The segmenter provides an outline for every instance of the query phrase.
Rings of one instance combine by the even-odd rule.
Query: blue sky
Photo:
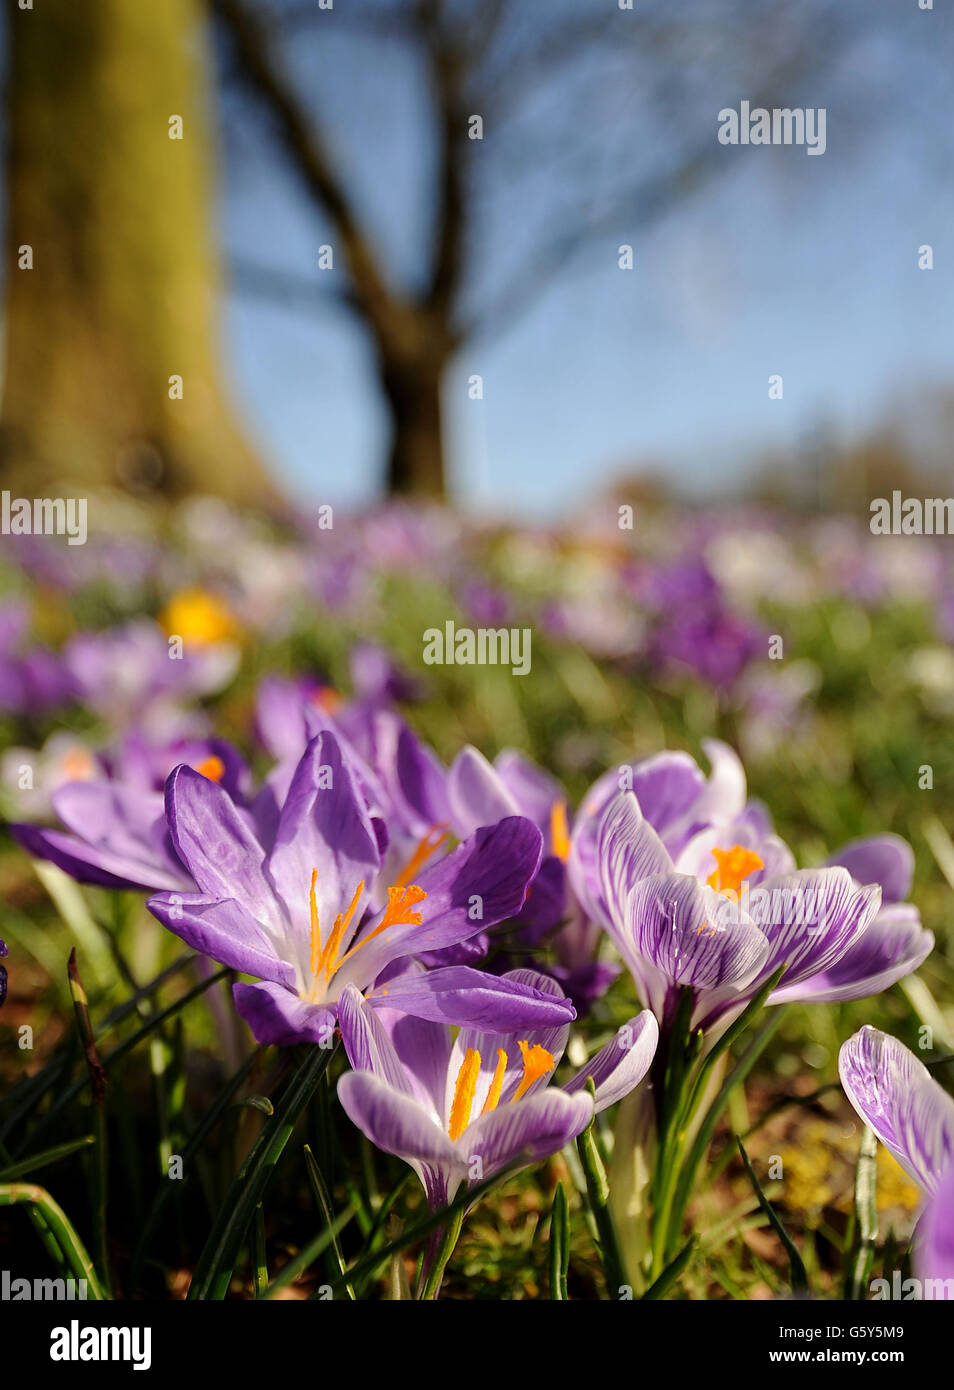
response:
[[[812,158],[803,149],[723,148],[718,177],[645,233],[619,228],[590,244],[571,270],[501,338],[465,348],[446,377],[444,398],[452,490],[457,501],[488,512],[558,517],[634,464],[653,464],[680,491],[712,495],[738,489],[762,452],[796,445],[821,424],[844,440],[865,432],[901,398],[950,383],[954,351],[954,184],[948,127],[950,15],[922,12],[909,0],[902,16],[896,3],[888,37],[864,30],[844,65],[813,84],[810,75],[790,104],[827,106],[827,152]],[[389,429],[362,332],[336,310],[303,311],[232,292],[224,326],[235,390],[248,423],[281,477],[308,498],[359,505],[375,496]],[[412,275],[427,208],[428,161],[419,82],[396,49],[348,40],[318,61],[304,53],[291,55],[297,81],[306,94],[319,85],[341,161],[358,172],[361,205],[400,272]],[[223,240],[230,252],[311,278],[326,229],[252,116],[225,104],[227,157],[221,212]],[[751,95],[753,82],[723,76],[694,87],[695,123],[710,121],[715,144],[719,110]],[[632,273],[616,268],[620,241],[632,241],[637,262]],[[474,372],[484,377],[484,401],[468,400],[467,379]],[[516,240],[523,222],[519,192],[507,205]],[[918,270],[917,247],[934,245],[934,271]],[[784,400],[768,400],[768,374],[784,376]],[[628,155],[617,139],[614,156],[622,179]]]

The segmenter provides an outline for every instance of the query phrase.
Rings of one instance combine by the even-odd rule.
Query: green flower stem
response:
[[[456,1247],[462,1228],[465,1211],[461,1207],[452,1217],[442,1229],[436,1251],[427,1270],[419,1296],[422,1301],[431,1301],[437,1298],[445,1269]]]

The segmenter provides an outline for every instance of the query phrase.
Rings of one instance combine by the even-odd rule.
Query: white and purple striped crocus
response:
[[[839,1056],[839,1073],[844,1091],[858,1115],[928,1197],[920,1220],[914,1264],[927,1296],[954,1299],[954,1099],[936,1082],[922,1062],[898,1040],[867,1025],[843,1044]]]
[[[340,1079],[337,1093],[348,1116],[376,1146],[405,1160],[419,1176],[433,1211],[451,1202],[462,1184],[475,1185],[512,1164],[537,1162],[555,1153],[584,1130],[593,1115],[631,1092],[648,1072],[658,1041],[658,1024],[648,1010],[631,1019],[583,1068],[563,1085],[550,1084],[565,1049],[569,1031],[567,1024],[498,1033],[464,1027],[455,1035],[446,1025],[368,1008],[356,989],[348,988],[341,997],[339,1017],[342,1036],[353,1070]],[[531,970],[516,970],[502,977],[509,985],[533,989],[558,1002],[564,997],[557,981]],[[595,1097],[587,1089],[587,1077],[593,1077]]]
[[[642,1000],[665,1025],[671,1020],[684,987],[694,991],[692,1026],[707,1029],[726,1024],[781,965],[786,968],[768,1002],[851,1000],[879,992],[919,967],[935,944],[912,905],[897,901],[909,888],[913,856],[904,841],[889,835],[851,845],[823,868],[797,870],[790,849],[774,834],[764,808],[745,799],[745,776],[734,753],[722,744],[708,744],[714,771],[708,782],[686,754],[667,754],[631,770],[632,790],[614,792],[604,777],[584,803],[574,825],[569,868],[576,892],[609,935],[632,973]]]
[[[500,979],[460,965],[431,970],[411,969],[414,957],[443,950],[518,911],[541,858],[541,835],[529,821],[514,817],[480,829],[445,857],[418,873],[401,872],[393,880],[381,905],[367,891],[377,880],[388,835],[383,820],[373,817],[335,735],[326,730],[309,741],[272,826],[258,828],[222,787],[184,766],[173,771],[166,785],[166,816],[173,847],[199,891],[155,894],[146,905],[156,917],[194,948],[231,968],[257,977],[259,983],[234,985],[236,1006],[262,1044],[327,1043],[334,1026],[338,1001],[349,984],[372,1002],[436,1021],[499,1030],[565,1022],[575,1016],[571,1005],[524,984]]]

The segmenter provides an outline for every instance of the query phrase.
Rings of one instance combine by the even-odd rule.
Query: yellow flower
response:
[[[199,588],[180,591],[170,599],[160,614],[158,620],[166,635],[180,637],[186,645],[204,646],[228,640],[237,635],[237,624],[230,610],[219,598]]]

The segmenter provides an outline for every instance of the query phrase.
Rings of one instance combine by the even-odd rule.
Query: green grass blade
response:
[[[800,1293],[809,1292],[809,1283],[805,1267],[801,1255],[776,1211],[766,1196],[745,1149],[741,1138],[736,1135],[736,1140],[746,1173],[762,1208],[770,1224],[782,1243],[788,1257],[790,1281],[793,1292]]]
[[[252,1147],[223,1204],[198,1262],[188,1296],[190,1300],[219,1300],[225,1297],[234,1266],[256,1207],[262,1199],[300,1115],[329,1064],[334,1049],[314,1046],[309,1049],[305,1059],[292,1078],[273,1115],[267,1120],[259,1138]]]
[[[661,1299],[678,1280],[690,1262],[695,1249],[696,1237],[692,1236],[683,1248],[650,1286],[642,1296],[642,1300],[657,1301]]]
[[[0,1186],[0,1206],[26,1205],[40,1216],[59,1247],[74,1277],[86,1281],[88,1297],[97,1301],[105,1301],[108,1296],[102,1288],[92,1261],[77,1233],[64,1212],[46,1189],[33,1184],[7,1183]]]
[[[319,1167],[309,1145],[304,1145],[305,1162],[312,1191],[321,1216],[330,1230],[333,1226],[334,1218],[330,1194]],[[346,1274],[347,1268],[343,1253],[335,1231],[331,1243],[339,1273]],[[355,1291],[349,1282],[344,1287],[349,1299],[355,1301]]]
[[[76,1140],[57,1145],[0,1168],[0,1183],[11,1182],[32,1174],[40,1169],[88,1147],[96,1142],[95,1136],[91,1134]]]

